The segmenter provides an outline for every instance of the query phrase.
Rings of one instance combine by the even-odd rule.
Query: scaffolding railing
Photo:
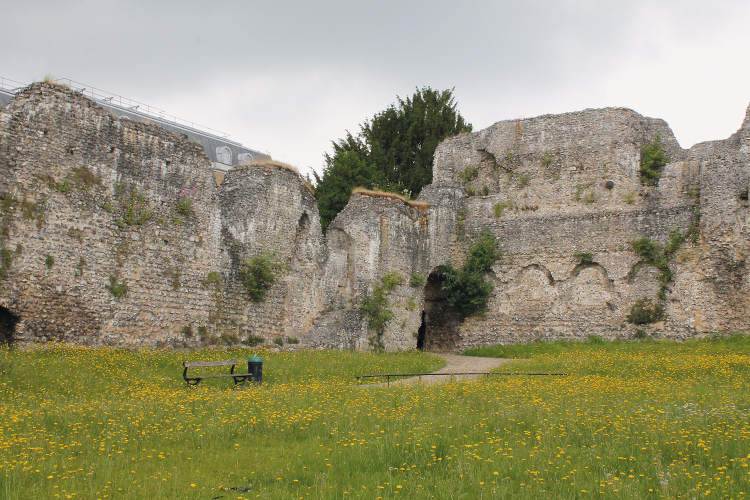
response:
[[[0,90],[10,93],[15,94],[19,90],[27,85],[4,77],[0,77]]]
[[[64,85],[100,103],[132,113],[146,117],[155,119],[220,139],[226,142],[241,146],[241,144],[228,139],[230,134],[184,119],[174,116],[159,108],[110,92],[79,82],[65,78],[53,80],[57,84]],[[28,85],[0,76],[0,90],[15,94],[19,90]]]

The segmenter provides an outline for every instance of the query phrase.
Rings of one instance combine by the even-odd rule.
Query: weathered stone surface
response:
[[[277,165],[246,165],[230,170],[217,187],[202,148],[155,126],[118,119],[71,89],[38,83],[20,92],[0,116],[0,240],[4,277],[0,282],[0,333],[22,343],[43,340],[140,345],[243,340],[256,335],[269,341],[296,338],[306,346],[368,349],[372,334],[358,306],[387,273],[397,272],[404,281],[387,295],[392,315],[382,340],[387,349],[422,348],[447,351],[471,346],[543,339],[633,336],[637,328],[665,337],[684,338],[698,334],[744,330],[750,327],[748,256],[750,252],[750,108],[741,129],[728,139],[681,149],[666,123],[617,107],[497,123],[485,130],[444,140],[436,152],[433,183],[422,191],[419,205],[386,196],[356,194],[322,236],[315,199],[298,173]],[[491,269],[494,287],[485,316],[461,320],[448,306],[441,284],[441,265],[462,265],[473,238],[485,229],[496,235],[504,254]],[[261,252],[274,252],[288,267],[262,303],[249,300],[239,277],[243,262]],[[661,271],[633,252],[631,241],[644,236],[665,246],[674,230],[686,233],[693,228],[698,238],[682,243],[668,262],[673,275],[661,300]],[[654,186],[643,185],[639,174],[641,145],[658,133],[671,160]],[[624,322],[634,303],[642,298],[662,303],[667,314],[663,322],[637,327]],[[122,298],[112,294],[125,280],[128,291]],[[409,286],[412,275],[425,279],[418,287]],[[591,262],[581,263],[580,253],[590,254]]]

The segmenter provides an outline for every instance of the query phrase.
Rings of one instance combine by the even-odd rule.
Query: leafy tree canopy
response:
[[[362,187],[396,192],[410,196],[417,196],[423,187],[431,183],[434,152],[439,142],[448,137],[473,130],[471,124],[466,123],[457,110],[453,95],[453,89],[440,91],[424,87],[405,100],[398,97],[396,102],[361,125],[359,133],[354,137],[348,130],[345,138],[332,142],[333,154],[325,154],[326,165],[321,178],[313,171],[316,181],[316,193],[322,225],[324,230],[345,206],[354,187]]]

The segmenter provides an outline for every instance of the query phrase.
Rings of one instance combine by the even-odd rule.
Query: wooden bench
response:
[[[234,373],[235,367],[240,362],[236,360],[229,360],[225,361],[199,362],[183,362],[184,371],[183,373],[183,377],[189,387],[192,386],[197,386],[203,379],[216,378],[233,378],[236,387],[240,382],[245,387],[247,379],[252,379],[253,375],[251,373],[241,374]],[[223,366],[227,366],[231,365],[230,374],[221,374],[201,375],[187,376],[188,368],[208,367]]]

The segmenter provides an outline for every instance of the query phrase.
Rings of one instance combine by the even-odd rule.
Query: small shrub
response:
[[[4,248],[0,248],[0,263],[3,269],[8,270],[11,266],[14,258],[14,254],[8,249]]]
[[[385,274],[381,279],[382,284],[387,290],[391,290],[397,286],[403,285],[403,278],[398,271],[392,271]]]
[[[39,204],[27,201],[24,197],[21,205],[22,211],[22,216],[24,220],[31,220],[35,219],[39,217],[44,217],[44,213],[43,209]]]
[[[513,207],[513,200],[504,200],[506,201],[496,203],[493,207],[493,210],[495,218],[499,218],[503,213],[504,209]]]
[[[470,197],[474,196],[476,193],[475,189],[471,184],[467,184],[465,187],[467,194]]]
[[[526,174],[525,174],[521,176],[520,175],[519,182],[521,186],[525,186],[529,184],[531,177],[530,179],[530,175]]]
[[[240,343],[239,337],[238,337],[237,333],[231,332],[222,332],[219,338],[220,343],[224,345],[231,346],[236,345]]]
[[[106,210],[104,211],[112,212],[116,209],[115,208],[108,200],[105,200],[102,204],[102,209]]]
[[[624,196],[624,201],[628,204],[633,204],[635,201],[635,195],[634,191],[628,191]]]
[[[635,253],[641,256],[648,263],[655,263],[661,259],[661,254],[659,246],[648,237],[644,237],[642,238],[636,239],[631,242]]]
[[[102,180],[101,176],[93,173],[90,169],[85,166],[73,167],[72,172],[68,177],[80,188],[84,191],[88,191],[88,188],[92,186],[102,186]]]
[[[642,145],[641,150],[640,167],[641,181],[647,185],[653,185],[660,179],[660,171],[670,160],[663,150],[663,146],[658,133],[653,136],[652,140]]]
[[[597,199],[592,189],[583,199],[584,203],[589,204],[593,203],[597,201]]]
[[[56,191],[61,193],[65,193],[69,192],[72,188],[72,187],[68,180],[66,179],[65,179],[61,182],[56,183],[52,186]]]
[[[648,299],[639,299],[631,308],[630,312],[626,318],[626,321],[632,324],[636,325],[651,324],[661,320],[663,317],[663,307],[659,304],[652,304]]]
[[[123,279],[121,283],[117,282],[117,276],[110,276],[110,284],[105,286],[106,290],[107,288],[115,298],[122,298],[126,296],[128,291],[127,283],[127,279]]]
[[[222,280],[221,276],[217,271],[213,271],[208,273],[205,279],[201,281],[202,286],[207,289],[218,287],[220,290]]]
[[[489,194],[489,186],[486,184],[484,184],[482,188],[482,195],[484,196],[488,196]]]
[[[286,342],[289,344],[299,344],[299,339],[295,337],[287,337]]]
[[[284,345],[284,341],[283,337],[279,336],[280,337],[277,337],[273,340],[274,344],[275,344],[281,347]]]
[[[0,200],[0,208],[2,211],[7,213],[11,208],[15,200],[12,194],[8,193],[3,196]]]
[[[145,197],[133,189],[128,196],[124,196],[119,199],[122,208],[124,212],[122,217],[119,222],[128,226],[137,225],[142,225],[153,217],[153,211],[149,209],[148,202]]]
[[[53,256],[49,254],[45,254],[45,258],[44,262],[46,267],[50,269],[54,266],[55,262],[55,260]]]
[[[665,246],[664,251],[665,255],[670,256],[675,253],[678,248],[682,245],[686,238],[678,229],[676,229],[670,232],[670,238],[669,243]]]
[[[553,159],[549,151],[545,151],[543,155],[540,160],[540,164],[541,166],[546,168],[547,167],[551,164]]]
[[[477,166],[468,166],[463,171],[459,173],[459,178],[465,183],[467,183],[474,179],[478,177],[479,172]]]
[[[414,298],[409,298],[406,309],[409,310],[415,310],[416,308],[416,302]]]
[[[190,339],[194,337],[195,335],[194,329],[192,323],[191,323],[181,329],[181,333],[183,334],[185,338]]]
[[[426,277],[423,275],[415,271],[412,274],[409,281],[409,286],[412,288],[421,288],[426,282]]]
[[[80,257],[78,263],[76,267],[77,271],[75,275],[76,277],[80,277],[83,274],[86,263],[84,257]]]
[[[242,267],[239,272],[241,281],[251,299],[256,302],[260,302],[264,300],[268,291],[281,275],[287,268],[273,251],[271,254],[267,252],[259,254],[244,262]]]
[[[476,314],[483,314],[489,296],[494,286],[492,282],[485,279],[485,275],[491,268],[493,264],[500,256],[497,240],[485,229],[470,248],[467,262],[458,270],[449,263],[443,266],[441,276],[449,305],[464,318]]]
[[[255,346],[263,344],[265,341],[264,337],[260,336],[261,335],[250,334],[242,341],[244,344],[250,347],[255,347]]]
[[[179,197],[176,204],[175,210],[179,213],[183,215],[187,216],[191,214],[193,210],[193,205],[192,200],[188,197]]]
[[[385,347],[382,340],[387,323],[395,316],[391,309],[387,294],[394,288],[402,284],[403,279],[397,271],[392,271],[385,274],[381,279],[381,283],[374,287],[372,292],[366,292],[360,300],[360,309],[362,313],[368,320],[368,327],[375,332],[369,339],[370,346],[377,351],[382,351]]]
[[[642,329],[636,329],[634,336],[636,339],[640,340],[644,340],[648,338],[649,336],[647,332],[646,332]]]
[[[590,264],[594,263],[593,256],[593,254],[589,252],[576,252],[575,251],[574,256],[578,261],[579,259],[580,264]]]

